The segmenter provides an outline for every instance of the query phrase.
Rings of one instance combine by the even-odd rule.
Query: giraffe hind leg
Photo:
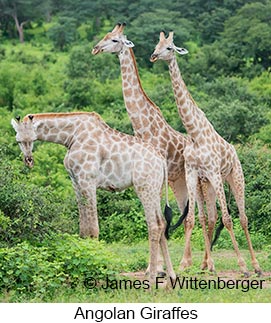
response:
[[[256,257],[252,244],[250,236],[248,229],[248,221],[247,217],[245,213],[245,202],[244,185],[244,181],[242,169],[240,164],[239,163],[237,167],[233,169],[232,173],[228,176],[227,180],[230,186],[235,198],[239,213],[240,221],[242,228],[244,231],[248,245],[249,250],[250,252],[252,264],[256,273],[261,276],[262,272],[262,271],[256,258]]]
[[[189,207],[188,214],[184,222],[185,234],[185,242],[184,253],[182,259],[180,263],[180,270],[182,271],[192,265],[191,239],[192,231],[194,226],[195,218],[194,214],[195,210],[196,193],[198,180],[198,174],[196,169],[188,164],[187,163],[185,168],[186,172],[186,175],[187,185],[189,200]]]
[[[222,214],[222,219],[225,227],[228,231],[230,235],[234,249],[238,259],[238,263],[241,270],[246,277],[249,276],[249,275],[246,264],[244,260],[241,255],[236,238],[235,237],[233,229],[233,223],[231,218],[228,212],[225,194],[222,179],[220,175],[216,176],[214,176],[210,179],[213,186],[216,192],[219,202]]]

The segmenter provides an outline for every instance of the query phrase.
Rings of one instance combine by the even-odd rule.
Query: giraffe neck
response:
[[[206,128],[213,128],[212,126],[206,117],[203,111],[199,109],[188,90],[182,78],[177,61],[175,56],[175,54],[169,63],[169,70],[175,98],[178,109],[179,114],[185,127],[187,132],[193,139],[197,139],[201,135]]]
[[[160,110],[150,99],[146,94],[143,89],[141,83],[133,51],[131,48],[125,48],[119,55],[120,64],[121,66],[122,82],[123,94],[126,107],[128,113],[135,133],[135,135],[139,136],[145,140],[154,134],[157,134],[157,130],[162,128],[160,127],[166,124],[166,122],[162,115]]]
[[[43,113],[41,114],[34,114],[32,122],[36,129],[37,139],[43,141],[54,142],[63,145],[68,148],[77,140],[76,133],[80,131],[83,139],[84,136],[84,132],[88,131],[88,135],[91,130],[91,126],[94,122],[87,122],[87,120],[94,121],[102,121],[98,114],[92,113]],[[85,118],[89,116],[93,118]]]

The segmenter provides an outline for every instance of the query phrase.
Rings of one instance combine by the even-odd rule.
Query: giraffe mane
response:
[[[138,70],[134,53],[132,48],[129,48],[131,54],[132,60],[133,58],[133,63],[135,67],[136,74],[140,88],[145,98],[150,104],[151,105],[155,108],[162,118],[164,119],[164,118],[160,109],[148,96],[144,90],[142,86],[141,81],[140,79]]]
[[[62,113],[46,113],[30,114],[26,115],[23,119],[23,122],[25,122],[29,121],[30,117],[32,116],[34,120],[38,119],[51,118],[64,117],[68,117],[84,115],[92,116],[93,117],[99,121],[101,121],[104,123],[105,123],[101,116],[98,113],[94,112],[64,112]]]

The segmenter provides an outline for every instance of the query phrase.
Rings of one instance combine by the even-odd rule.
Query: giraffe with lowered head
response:
[[[179,114],[188,134],[191,136],[192,140],[185,148],[184,152],[186,176],[189,199],[189,205],[188,218],[194,217],[194,212],[197,177],[203,182],[207,191],[214,193],[208,195],[217,198],[219,202],[222,214],[222,220],[230,235],[238,259],[238,263],[242,272],[246,275],[248,275],[246,264],[240,253],[234,233],[232,220],[228,212],[223,183],[225,181],[228,183],[234,195],[238,208],[241,225],[244,230],[252,260],[252,264],[256,273],[261,274],[261,270],[255,255],[249,233],[248,228],[248,220],[245,213],[244,178],[242,167],[236,152],[235,148],[220,136],[206,117],[204,113],[197,105],[191,96],[182,78],[175,55],[176,52],[182,55],[187,53],[186,49],[176,47],[173,42],[173,32],[166,38],[163,30],[160,34],[160,39],[151,57],[151,61],[155,63],[158,59],[168,62],[170,75]],[[212,217],[209,220],[209,245],[212,238],[214,226],[216,221],[217,215],[212,211],[207,213]]]
[[[117,53],[120,62],[122,78],[122,86],[124,99],[127,112],[131,121],[135,136],[141,138],[146,142],[151,143],[160,154],[167,160],[169,184],[175,196],[179,208],[185,218],[188,198],[185,175],[183,151],[190,139],[186,136],[175,130],[167,123],[163,116],[159,107],[152,102],[143,89],[141,83],[132,47],[135,45],[123,34],[125,24],[118,23],[111,32],[107,33],[101,41],[93,48],[92,53],[95,55],[101,53]],[[183,269],[191,265],[192,261],[190,240],[191,232],[190,228],[193,224],[194,219],[190,218],[191,221],[184,221],[186,241],[185,246],[185,252],[181,264],[181,268]],[[200,212],[204,213],[203,204],[203,198],[201,194],[201,190],[199,190],[198,199],[202,202],[198,204]],[[161,262],[159,270],[161,272]]]
[[[105,189],[111,191],[119,191],[128,187],[133,186],[143,206],[149,233],[150,261],[150,283],[154,282],[156,274],[158,249],[160,245],[166,265],[168,274],[172,279],[176,278],[171,262],[166,239],[164,234],[165,230],[165,224],[162,214],[160,202],[163,183],[165,182],[167,196],[167,168],[165,159],[150,145],[144,142],[139,138],[122,133],[111,128],[95,113],[77,112],[73,113],[44,113],[25,116],[22,122],[18,119],[11,122],[16,132],[16,139],[24,156],[24,160],[27,166],[31,167],[35,164],[32,154],[33,142],[37,140],[54,142],[65,146],[68,150],[64,160],[64,165],[71,178],[78,202],[80,217],[80,235],[98,237],[99,230],[98,225],[96,201],[96,192],[97,188]]]

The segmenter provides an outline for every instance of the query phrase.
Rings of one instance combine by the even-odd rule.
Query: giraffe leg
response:
[[[98,238],[99,234],[99,229],[97,209],[96,193],[96,189],[95,185],[89,185],[88,189],[82,188],[82,185],[80,185],[80,179],[78,180],[72,177],[72,181],[73,185],[76,195],[78,205],[79,213],[79,222],[80,236],[85,237]]]
[[[222,220],[225,227],[228,231],[230,235],[233,245],[235,251],[238,259],[238,263],[241,270],[244,274],[245,276],[249,276],[246,264],[244,260],[241,255],[234,233],[232,220],[228,212],[225,194],[222,179],[220,175],[216,176],[213,176],[210,180],[216,192],[216,194],[218,198],[221,209],[222,215]]]
[[[161,276],[159,277],[165,276],[164,265],[164,260],[162,255],[162,251],[160,247],[158,250],[157,265],[157,267],[156,272],[158,276]],[[149,263],[146,271],[146,275],[148,275],[150,272],[150,261]]]
[[[208,232],[210,244],[212,242],[213,234],[218,217],[216,203],[216,195],[214,190],[210,182],[206,182],[208,183],[204,183],[204,198],[206,201],[207,210],[208,216]]]
[[[177,201],[177,203],[181,213],[183,213],[184,210],[187,202],[187,191],[185,178],[186,177],[182,176],[173,182],[169,182],[170,187],[171,187]],[[163,258],[161,253],[161,249],[159,249],[158,258],[157,268],[157,272],[159,276],[163,276],[164,274],[164,267],[163,269],[164,262],[164,258]],[[149,263],[146,273],[149,273],[150,269],[150,265]],[[191,255],[190,253],[190,257],[191,259]]]
[[[155,280],[157,270],[157,266],[159,247],[159,242],[161,234],[157,221],[156,216],[156,209],[157,197],[159,202],[159,208],[160,206],[160,192],[157,194],[154,193],[153,188],[147,184],[143,186],[141,185],[137,185],[137,182],[134,182],[134,187],[137,194],[141,202],[143,207],[148,228],[149,252],[149,259],[148,272],[146,272],[149,277],[150,283],[153,284]]]
[[[158,207],[154,219],[156,221],[148,221],[149,234],[150,248],[150,284],[152,285],[155,281],[157,265],[157,256],[160,245],[166,266],[167,274],[172,280],[176,280],[176,275],[173,269],[172,263],[170,257],[167,241],[165,237],[165,224],[162,215],[161,210],[159,204],[159,210]]]
[[[177,202],[180,212],[183,213],[187,203],[188,198],[188,194],[186,184],[185,176],[183,175],[176,180],[174,181],[169,181],[169,184],[173,192]],[[164,264],[164,260],[161,253],[161,249],[159,249],[158,257],[157,272],[159,276],[163,276],[164,274],[164,270],[163,266]],[[149,273],[150,269],[149,270],[150,265],[149,263],[146,273]],[[191,260],[191,252],[189,256]]]
[[[176,279],[176,275],[174,271],[170,257],[167,240],[166,240],[164,232],[165,230],[165,225],[162,218],[161,218],[163,225],[162,231],[160,239],[160,244],[162,251],[163,256],[166,264],[167,272],[168,276],[174,280]]]
[[[150,265],[150,269],[149,276],[151,286],[154,283],[156,275],[157,263],[157,259],[159,247],[159,243],[160,235],[161,233],[157,224],[158,223],[153,223],[149,221],[148,222],[149,242],[150,255],[150,259],[149,261]]]
[[[198,181],[197,190],[197,200],[199,215],[199,219],[203,232],[204,239],[205,245],[205,254],[204,261],[201,267],[204,271],[207,267],[209,271],[214,271],[214,263],[211,257],[210,239],[206,228],[206,218],[204,210],[204,197],[200,181]]]
[[[188,214],[185,220],[184,219],[185,237],[185,243],[184,254],[182,259],[180,263],[180,270],[183,270],[188,267],[192,265],[191,248],[191,237],[195,219],[194,217],[195,207],[196,193],[198,178],[198,174],[196,170],[192,167],[190,167],[186,165],[185,170],[186,168],[186,178],[189,200],[189,207]]]
[[[209,244],[211,245],[213,234],[213,233],[217,219],[216,197],[215,192],[210,182],[201,182],[201,187],[204,199],[206,202],[207,211],[208,217],[208,232]],[[215,269],[213,261],[211,260],[212,265],[208,265],[208,257],[210,260],[207,250],[205,250],[205,253],[203,261],[201,267],[203,269],[207,269],[211,271],[215,271]],[[200,208],[199,210],[199,215],[200,213]]]
[[[256,257],[252,244],[248,229],[248,221],[247,217],[245,213],[245,209],[244,178],[240,163],[239,165],[238,163],[237,167],[233,168],[233,169],[232,173],[228,176],[227,180],[230,186],[235,198],[238,208],[241,225],[245,233],[252,261],[252,264],[256,273],[261,276],[262,272],[262,271],[256,258]]]
[[[159,244],[162,250],[163,256],[167,266],[167,270],[172,277],[176,277],[169,257],[169,253],[167,248],[167,244],[164,236],[165,226],[164,220],[162,216],[160,201],[160,192],[155,190],[147,185],[144,187],[137,187],[135,184],[135,189],[144,209],[146,220],[148,226],[150,255],[149,264],[149,275],[150,283],[153,284],[157,275],[157,264],[158,260]]]

